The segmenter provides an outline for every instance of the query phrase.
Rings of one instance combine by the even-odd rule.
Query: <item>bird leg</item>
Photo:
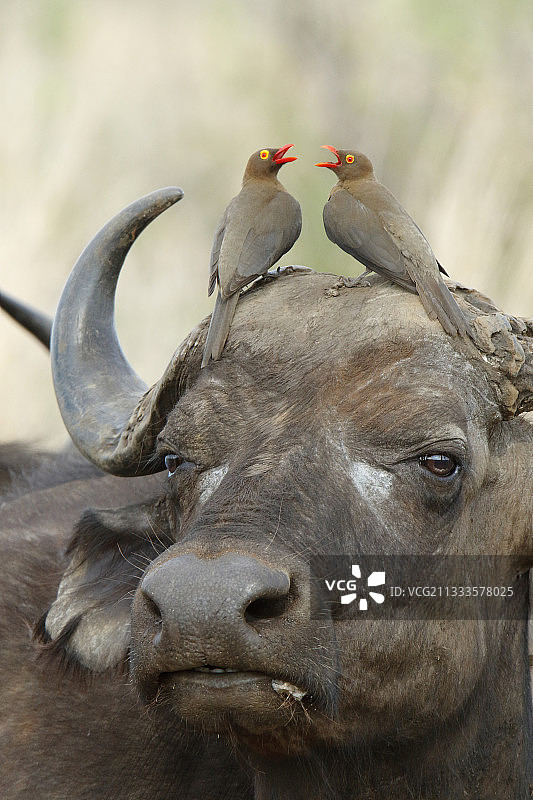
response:
[[[357,278],[344,279],[345,281],[345,285],[348,285],[346,281],[350,280],[349,288],[358,287],[370,287],[371,283],[367,280],[365,280],[366,276],[372,274],[372,270],[366,269],[364,273],[360,274]]]

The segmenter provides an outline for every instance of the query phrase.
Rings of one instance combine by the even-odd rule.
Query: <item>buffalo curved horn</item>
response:
[[[50,346],[50,338],[53,319],[52,318],[10,296],[4,292],[0,292],[0,307],[31,334],[33,334],[48,350]]]
[[[179,390],[180,350],[176,355],[160,380],[150,389],[136,374],[124,356],[117,338],[114,320],[114,303],[117,281],[126,256],[132,244],[145,227],[161,213],[182,198],[183,192],[179,187],[168,187],[148,194],[129,205],[107,223],[88,245],[74,266],[61,297],[52,328],[51,347],[52,369],[56,395],[64,423],[74,443],[87,458],[105,471],[118,475],[140,475],[159,471],[163,466],[152,461],[156,438],[163,425],[169,409],[176,401]]]

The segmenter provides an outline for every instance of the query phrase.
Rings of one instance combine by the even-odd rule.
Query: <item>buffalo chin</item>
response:
[[[264,751],[264,743],[269,742],[269,749],[281,755],[305,747],[306,733],[312,725],[316,704],[310,696],[304,696],[298,699],[290,694],[280,694],[272,687],[273,681],[271,676],[255,672],[240,672],[216,674],[189,670],[161,674],[156,694],[150,704],[153,709],[170,709],[190,725],[209,733],[232,734],[252,748]]]

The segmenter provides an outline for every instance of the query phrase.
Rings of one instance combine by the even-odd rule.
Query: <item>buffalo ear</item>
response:
[[[66,555],[71,558],[59,585],[57,597],[37,629],[37,635],[48,644],[50,650],[61,655],[67,662],[99,672],[124,664],[128,654],[130,639],[130,608],[134,591],[147,565],[172,543],[169,535],[163,528],[164,514],[158,514],[158,504],[151,503],[110,510],[85,510],[77,525]]]

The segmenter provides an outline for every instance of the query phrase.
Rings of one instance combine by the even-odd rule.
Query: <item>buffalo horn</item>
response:
[[[52,318],[29,306],[22,303],[4,292],[0,292],[0,307],[16,321],[29,332],[33,334],[46,348],[50,348],[50,339],[52,324]]]
[[[88,245],[76,263],[63,292],[53,324],[51,343],[52,370],[58,403],[66,428],[77,447],[88,459],[105,471],[118,475],[140,475],[157,471],[163,467],[152,461],[155,442],[170,407],[176,400],[179,367],[174,360],[158,383],[150,389],[136,374],[124,356],[117,338],[114,320],[114,301],[117,281],[127,253],[137,237],[151,221],[183,196],[181,188],[169,187],[148,194],[129,205],[107,223]]]

